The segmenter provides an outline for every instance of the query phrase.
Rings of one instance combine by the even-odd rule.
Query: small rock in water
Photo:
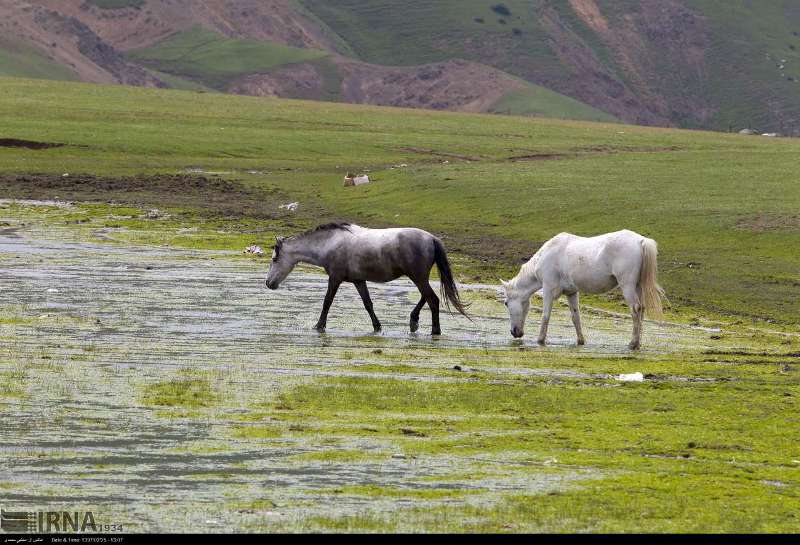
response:
[[[644,379],[644,375],[639,372],[628,374],[620,374],[616,379],[623,382],[642,382]]]
[[[462,370],[462,367],[458,365],[456,365],[452,368],[455,370],[460,371]]]
[[[262,248],[256,245],[251,245],[244,250],[243,253],[258,256],[263,256],[264,253]]]
[[[161,210],[157,209],[150,209],[147,213],[146,215],[147,219],[159,219],[163,218],[168,217],[168,214],[163,213]]]

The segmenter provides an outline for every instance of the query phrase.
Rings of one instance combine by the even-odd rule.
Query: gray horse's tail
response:
[[[434,239],[434,257],[439,272],[441,288],[441,297],[447,310],[450,311],[450,304],[461,314],[471,320],[471,317],[467,314],[466,309],[469,305],[462,302],[455,282],[453,278],[448,258],[442,242],[438,239]]]

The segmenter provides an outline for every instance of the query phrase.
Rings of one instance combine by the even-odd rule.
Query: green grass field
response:
[[[15,273],[14,280],[32,288],[24,304],[0,302],[0,407],[25,419],[46,409],[48,433],[59,434],[58,421],[74,422],[71,433],[143,440],[143,452],[180,480],[181,499],[163,502],[170,485],[151,495],[127,458],[38,444],[53,437],[19,427],[12,443],[26,446],[9,459],[14,476],[41,475],[41,483],[0,478],[0,490],[42,498],[81,489],[93,497],[133,489],[148,516],[134,523],[213,532],[212,516],[241,531],[305,531],[796,532],[800,526],[800,452],[798,442],[800,271],[800,195],[795,164],[800,144],[795,140],[491,115],[473,115],[5,78],[0,78],[0,137],[67,144],[40,150],[0,147],[0,197],[75,200],[75,207],[0,202],[1,229],[64,241],[84,241],[121,247],[145,245],[163,253],[96,254],[117,287],[130,290],[133,279],[166,270],[159,283],[133,287],[133,300],[113,290],[82,308],[43,309],[46,277]],[[675,343],[647,351],[657,324],[646,323],[643,353],[555,346],[454,347],[402,336],[308,337],[307,332],[291,332],[306,345],[271,344],[275,296],[299,306],[294,311],[315,314],[295,292],[251,296],[233,308],[249,316],[240,330],[195,330],[196,347],[170,332],[187,318],[229,325],[239,315],[180,313],[220,308],[238,294],[211,282],[196,300],[198,276],[224,266],[230,282],[263,277],[267,264],[240,256],[245,243],[269,247],[273,237],[337,218],[372,226],[418,226],[443,237],[459,280],[490,283],[513,274],[539,244],[562,230],[589,235],[628,227],[659,241],[660,279],[671,301],[667,315]],[[50,248],[49,254],[0,252],[3,270],[63,270],[82,282],[96,278],[71,254],[62,258]],[[589,344],[601,337],[600,325],[624,339],[630,322],[607,316],[606,310],[625,311],[614,294],[584,299]],[[469,293],[487,336],[503,334],[504,307],[490,294]],[[130,310],[142,296],[159,297],[160,289],[177,317],[153,328],[161,307],[146,317]],[[259,479],[286,471],[292,484],[311,482],[308,489],[263,486]],[[40,470],[42,457],[69,470],[55,488]],[[353,188],[341,187],[345,171],[368,171],[374,183]],[[233,250],[237,255],[180,255],[179,248]],[[614,376],[639,371],[648,377],[643,383],[619,383]],[[335,304],[334,324],[356,319]],[[106,516],[129,517],[96,498]],[[261,330],[243,350],[238,337]],[[278,207],[293,200],[301,204],[294,214]],[[186,279],[186,292],[163,287]],[[200,511],[204,520],[191,527],[187,520]],[[568,323],[567,313],[559,306],[557,323]],[[446,335],[457,319],[444,316]],[[184,489],[213,495],[197,500]],[[154,442],[153,431],[175,439]]]
[[[661,278],[675,308],[686,307],[794,323],[800,309],[797,244],[800,192],[795,185],[797,141],[611,125],[387,109],[291,101],[4,79],[2,109],[5,136],[67,143],[71,146],[42,151],[0,149],[0,170],[7,172],[65,172],[110,175],[183,171],[190,167],[229,172],[248,186],[271,191],[302,203],[301,219],[342,218],[374,225],[416,225],[450,237],[453,249],[478,260],[464,275],[493,279],[498,274],[508,275],[544,241],[563,230],[587,235],[629,227],[660,242]],[[368,170],[376,183],[350,190],[340,187],[344,172]]]

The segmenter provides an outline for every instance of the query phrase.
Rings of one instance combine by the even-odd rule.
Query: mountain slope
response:
[[[517,0],[225,0],[43,0],[38,2],[0,0],[0,74],[187,88],[210,88],[225,92],[435,108],[626,121],[639,124],[731,130],[747,126],[790,134],[800,133],[800,9],[792,0]]]
[[[478,0],[443,0],[435,3],[419,0],[300,0],[340,36],[346,36],[357,57],[369,62],[388,64],[413,64],[457,57],[487,64],[576,98],[630,122],[724,129],[751,125],[788,132],[798,130],[797,110],[800,106],[800,59],[795,48],[800,47],[800,9],[792,1],[708,0],[507,0],[501,3]]]

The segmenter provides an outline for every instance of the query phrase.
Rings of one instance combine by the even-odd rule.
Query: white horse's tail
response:
[[[664,290],[657,284],[657,257],[658,253],[656,241],[648,238],[641,239],[642,253],[642,264],[639,283],[642,290],[645,311],[649,317],[660,320],[663,314],[661,299],[664,295]]]

